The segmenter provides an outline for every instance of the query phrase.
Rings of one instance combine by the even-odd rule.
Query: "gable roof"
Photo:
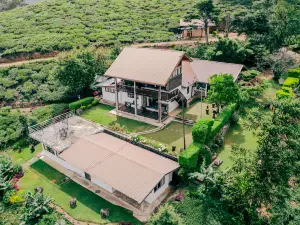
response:
[[[171,75],[181,59],[186,58],[190,61],[192,61],[184,52],[180,51],[157,49],[135,48],[125,47],[121,52],[117,58],[105,73],[104,75],[106,76],[143,83],[162,86],[166,85]]]
[[[193,19],[189,21],[185,21],[184,19],[181,19],[179,24],[181,28],[182,27],[193,27],[204,28],[204,21],[200,19]],[[209,21],[208,26],[210,27],[215,26],[215,23],[211,21]]]
[[[244,65],[240,64],[226,63],[222,62],[203,60],[193,58],[193,61],[190,63],[193,70],[197,77],[198,82],[209,83],[209,79],[212,75],[217,74],[232,74],[234,78],[235,82],[236,81]]]
[[[146,150],[110,135],[105,133],[100,133],[84,137],[77,141],[68,149],[63,152],[60,156],[62,159],[76,167],[90,174],[93,178],[100,179],[106,184],[140,203],[144,200],[162,178],[167,174],[179,168],[179,164],[178,163]]]

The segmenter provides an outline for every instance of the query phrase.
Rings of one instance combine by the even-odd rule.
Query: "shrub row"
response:
[[[288,98],[292,98],[296,95],[293,92],[292,88],[288,87],[281,87],[283,88],[277,91],[276,92],[276,98],[279,99]]]
[[[300,66],[299,68],[289,69],[288,72],[288,77],[292,77],[300,79]]]
[[[289,87],[293,89],[297,87],[299,83],[299,78],[292,77],[288,77],[284,82],[283,85],[285,87]]]
[[[185,151],[179,153],[179,163],[183,168],[190,169],[194,169],[197,167],[198,163],[199,154],[201,150],[202,146],[202,144],[195,142],[194,142],[190,144]]]
[[[85,107],[93,103],[94,99],[93,97],[86,97],[88,98],[81,99],[72,103],[69,104],[70,111],[71,110],[75,110],[81,108],[82,106],[86,106]]]
[[[209,135],[209,139],[211,139],[217,135],[217,134],[222,128],[229,120],[235,110],[237,106],[237,105],[235,102],[234,104],[228,105],[216,118],[211,129],[211,131]]]
[[[192,131],[193,140],[196,142],[203,144],[207,141],[208,137],[208,134],[210,134],[212,126],[213,126],[214,122],[213,120],[200,120],[193,126]]]
[[[233,104],[229,105],[216,117],[215,121],[211,120],[200,120],[194,125],[192,130],[193,142],[187,149],[179,154],[179,162],[182,167],[189,169],[194,169],[198,166],[198,161],[202,161],[205,159],[206,163],[208,164],[211,162],[212,158],[211,154],[207,149],[202,146],[216,136],[216,135],[221,129],[230,119],[238,104]]]

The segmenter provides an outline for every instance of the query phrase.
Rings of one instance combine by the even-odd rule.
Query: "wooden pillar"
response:
[[[161,123],[162,117],[161,119],[162,115],[162,114],[161,110],[162,112],[161,107],[161,86],[159,86],[158,97],[158,122]]]
[[[135,109],[135,115],[137,115],[137,102],[136,89],[136,82],[134,82],[134,97],[135,105],[134,103],[135,107],[134,105]]]
[[[120,110],[119,109],[118,94],[117,82],[117,78],[115,78],[115,99],[116,111]]]

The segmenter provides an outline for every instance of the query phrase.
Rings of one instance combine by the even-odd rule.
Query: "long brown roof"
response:
[[[77,141],[68,149],[63,152],[60,156],[62,159],[76,167],[88,173],[94,178],[100,179],[106,184],[140,203],[144,200],[162,178],[165,175],[179,168],[179,164],[178,163],[136,146],[117,138],[105,133],[100,133],[84,137]]]
[[[194,57],[192,63],[191,61],[191,66],[193,70],[197,77],[198,82],[209,83],[209,79],[212,75],[217,74],[232,74],[234,78],[236,81],[243,67],[243,65],[241,64],[237,64],[220,62],[204,60],[196,59]]]
[[[121,52],[117,58],[105,73],[104,75],[107,76],[149,84],[157,85],[161,86],[165,86],[177,65],[183,57],[187,58],[190,62],[191,60],[184,52],[180,51],[157,49],[135,48],[125,47]]]

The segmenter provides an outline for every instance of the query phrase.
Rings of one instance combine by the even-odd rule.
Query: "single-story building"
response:
[[[61,166],[98,186],[100,190],[104,190],[113,197],[125,202],[136,208],[142,212],[153,203],[158,201],[162,201],[162,195],[169,190],[169,185],[173,178],[173,173],[180,167],[177,162],[133,144],[129,143],[126,139],[122,140],[108,132],[100,125],[84,119],[70,112],[29,128],[30,137],[42,143],[42,154]],[[127,209],[132,210],[132,208]]]
[[[189,21],[184,21],[186,20],[181,19],[179,25],[179,29],[181,29],[182,30],[181,37],[186,38],[193,38],[191,37],[198,38],[205,37],[206,33],[205,32],[204,21],[199,19],[193,19]],[[214,22],[209,22],[208,25],[208,34],[211,34],[215,29],[216,31],[216,26]]]

